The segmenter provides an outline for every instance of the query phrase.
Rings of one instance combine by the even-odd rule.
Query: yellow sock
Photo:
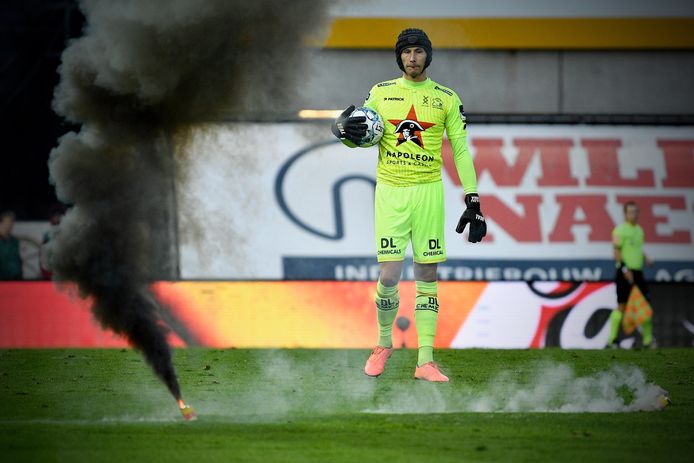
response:
[[[379,280],[377,286],[377,292],[375,300],[377,311],[377,317],[379,329],[379,334],[378,345],[383,347],[392,348],[392,331],[393,323],[397,315],[399,304],[398,286],[386,287]]]
[[[418,359],[417,364],[420,366],[426,363],[433,361],[433,348],[439,307],[437,295],[437,282],[428,282],[416,281],[416,289],[417,293],[415,311],[415,320],[418,336]]]

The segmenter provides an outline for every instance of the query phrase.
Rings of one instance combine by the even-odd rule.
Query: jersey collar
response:
[[[431,87],[433,84],[433,82],[428,76],[426,80],[420,82],[416,82],[405,79],[401,77],[397,79],[398,83],[401,87],[413,89],[421,89]]]

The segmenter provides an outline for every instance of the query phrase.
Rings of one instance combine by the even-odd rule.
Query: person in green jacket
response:
[[[18,239],[11,234],[14,225],[15,215],[12,211],[2,211],[0,214],[0,280],[22,280],[22,261],[20,256],[19,243]]]
[[[637,223],[639,211],[636,202],[630,201],[624,204],[624,212],[625,222],[615,228],[612,233],[613,241],[613,248],[616,270],[615,278],[618,308],[611,313],[610,320],[610,331],[606,347],[617,347],[616,341],[625,308],[633,285],[637,285],[647,300],[649,296],[648,287],[643,272],[644,263],[650,266],[654,262],[643,252],[644,232],[641,226]],[[653,347],[652,322],[650,318],[642,324],[643,346],[648,347]]]

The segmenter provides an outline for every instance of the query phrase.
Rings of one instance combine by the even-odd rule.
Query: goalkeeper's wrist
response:
[[[465,199],[464,201],[467,208],[470,208],[476,211],[480,211],[481,210],[480,205],[480,199],[478,193],[469,193],[465,195]]]
[[[624,263],[620,261],[616,261],[615,264],[616,269],[622,270],[620,271],[625,274],[629,271],[629,270],[627,266],[623,264]]]

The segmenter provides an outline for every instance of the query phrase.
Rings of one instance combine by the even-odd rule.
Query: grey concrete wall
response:
[[[694,52],[664,51],[642,52],[620,51],[493,51],[437,50],[428,74],[435,80],[454,89],[461,95],[467,111],[473,114],[495,113],[504,114],[694,114]],[[294,96],[290,110],[305,108],[340,108],[361,103],[373,83],[400,76],[391,51],[315,50],[308,66],[301,71],[306,73],[305,83]]]
[[[611,52],[571,53],[565,52],[563,58],[563,72],[562,87],[563,103],[560,111],[570,113],[668,114],[694,114],[694,52]]]

